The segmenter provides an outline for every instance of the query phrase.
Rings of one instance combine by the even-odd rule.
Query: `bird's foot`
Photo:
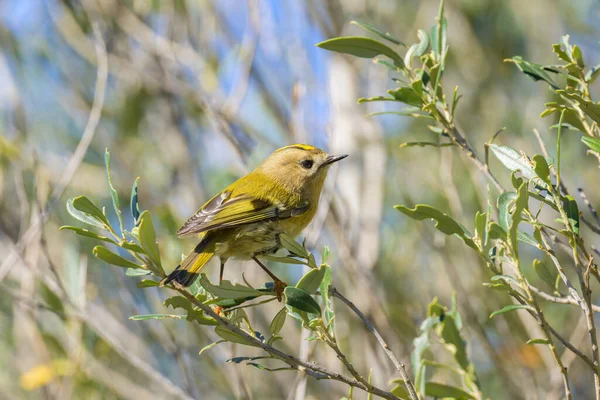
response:
[[[286,283],[280,280],[275,280],[274,283],[275,287],[275,291],[278,301],[281,302],[283,298],[284,289],[288,286]]]

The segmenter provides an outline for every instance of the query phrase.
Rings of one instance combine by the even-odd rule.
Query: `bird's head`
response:
[[[309,145],[301,144],[295,144],[283,147],[277,150],[262,162],[257,169],[264,174],[289,187],[297,190],[301,190],[309,192],[320,191],[330,166],[334,163],[342,159],[347,157],[347,155],[330,155],[318,148]]]

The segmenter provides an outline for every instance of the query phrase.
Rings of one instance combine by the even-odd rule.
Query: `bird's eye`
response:
[[[312,160],[304,160],[300,162],[302,166],[303,167],[307,169],[313,168],[312,167],[314,163]]]

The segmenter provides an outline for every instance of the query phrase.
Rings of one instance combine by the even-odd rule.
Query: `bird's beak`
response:
[[[322,166],[329,165],[336,162],[348,157],[347,153],[343,155],[328,155],[326,159]]]

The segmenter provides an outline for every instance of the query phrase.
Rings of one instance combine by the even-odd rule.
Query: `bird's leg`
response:
[[[282,295],[284,290],[287,285],[286,283],[282,281],[278,278],[260,261],[254,256],[252,258],[269,276],[273,279],[275,287],[275,292],[277,296],[278,301],[281,302],[282,300]]]
[[[221,260],[220,265],[219,286],[220,285],[222,284],[223,276],[224,271],[225,261]]]

